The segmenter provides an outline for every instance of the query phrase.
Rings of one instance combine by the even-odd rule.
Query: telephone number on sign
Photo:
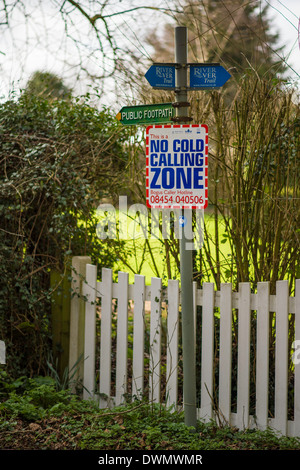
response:
[[[180,196],[178,195],[174,196],[162,195],[151,195],[150,197],[150,201],[151,203],[162,204],[169,204],[174,203],[178,204],[182,203],[191,205],[198,204],[203,204],[203,198],[202,196],[184,195]]]

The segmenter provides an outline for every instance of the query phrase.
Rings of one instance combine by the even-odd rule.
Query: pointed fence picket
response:
[[[289,341],[289,324],[293,323],[295,340],[300,339],[300,280],[296,280],[296,297],[289,296],[288,281],[276,281],[276,295],[270,295],[268,282],[258,283],[257,293],[251,293],[250,283],[240,283],[238,292],[233,292],[231,284],[221,284],[220,291],[215,291],[213,283],[204,283],[200,290],[194,285],[194,306],[197,349],[201,355],[199,378],[200,401],[197,416],[206,421],[215,418],[243,429],[250,427],[265,429],[270,426],[285,435],[300,436],[300,365],[295,360],[293,373],[294,387],[292,419],[288,418],[288,374],[292,351]],[[84,343],[84,372],[83,376],[84,398],[99,398],[99,406],[103,408],[123,403],[129,392],[132,397],[141,397],[147,393],[150,400],[157,402],[163,401],[168,406],[182,407],[182,398],[179,399],[179,378],[180,290],[178,280],[169,280],[167,288],[163,288],[161,279],[152,277],[151,286],[145,285],[145,276],[135,275],[133,284],[129,284],[128,273],[118,272],[118,282],[114,283],[112,270],[103,268],[101,281],[97,281],[97,271],[95,266],[88,264],[86,268],[86,281],[83,287],[83,294],[86,300]],[[275,312],[276,318],[274,417],[269,417],[269,354],[270,312]],[[233,349],[237,347],[236,382],[235,391],[232,390],[233,360]],[[112,309],[116,312],[116,339],[113,353],[112,332]],[[254,379],[255,412],[250,415],[251,383]],[[233,315],[237,316],[235,323],[237,341],[233,345]],[[255,318],[255,338],[250,328]],[[133,319],[129,333],[129,312]],[[250,355],[255,342],[255,356]],[[100,334],[95,331],[100,322]],[[216,328],[218,328],[218,345],[216,341]],[[132,345],[128,343],[131,336]],[[132,348],[132,359],[129,352]]]
[[[5,345],[5,342],[4,341],[0,341],[0,364],[2,364],[2,365],[6,363]]]

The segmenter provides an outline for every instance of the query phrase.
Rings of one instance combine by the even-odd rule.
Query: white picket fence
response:
[[[296,297],[289,297],[288,281],[276,281],[276,295],[270,295],[268,282],[260,282],[256,293],[251,293],[249,283],[240,283],[238,292],[233,292],[230,284],[222,284],[220,291],[215,291],[213,283],[204,283],[202,290],[194,287],[195,327],[197,318],[201,320],[201,345],[197,336],[195,341],[201,357],[201,372],[199,376],[201,392],[200,406],[197,410],[198,417],[206,421],[221,416],[224,421],[241,429],[252,427],[265,429],[269,426],[287,436],[300,436],[300,364],[293,365],[293,418],[288,420],[288,379],[291,375],[291,355],[293,351],[288,337],[289,325],[293,324],[295,339],[300,339],[300,280],[296,280]],[[180,407],[178,395],[178,350],[180,303],[179,284],[177,280],[170,280],[166,289],[162,289],[162,279],[152,277],[151,286],[145,285],[145,276],[135,275],[133,284],[128,284],[129,274],[124,272],[118,272],[118,283],[113,283],[111,269],[102,269],[102,279],[98,282],[96,265],[86,264],[86,280],[83,284],[83,293],[85,299],[84,354],[83,384],[85,398],[100,396],[100,408],[122,403],[129,388],[132,396],[139,396],[147,391],[150,400],[160,401],[163,390],[166,405]],[[269,356],[270,312],[275,312],[276,341],[275,346],[275,384],[273,417],[269,417]],[[117,299],[115,358],[112,362],[112,308]],[[132,347],[133,351],[132,360],[128,357],[128,319],[129,311],[133,316]],[[233,347],[237,348],[237,371],[235,397],[232,388],[233,360]],[[251,323],[255,317],[255,357],[251,356]],[[250,415],[250,405],[251,379],[254,383],[255,395],[255,412]],[[146,353],[145,335],[147,307],[149,308],[150,322],[148,348]],[[161,366],[162,339],[166,345],[165,352],[166,359],[165,370]],[[149,359],[148,387],[145,383],[145,357]],[[232,315],[237,314],[237,335],[233,336]],[[100,338],[96,335],[97,315],[101,316]],[[219,326],[219,344],[215,344],[216,322]],[[202,307],[202,315],[196,315],[197,305]],[[255,361],[255,377],[250,377],[252,369]],[[217,402],[212,400],[218,388]],[[237,344],[233,344],[233,337],[237,339]],[[112,374],[114,393],[112,397]],[[233,399],[236,406],[233,411]]]
[[[0,364],[6,364],[6,352],[5,343],[4,341],[0,341]]]

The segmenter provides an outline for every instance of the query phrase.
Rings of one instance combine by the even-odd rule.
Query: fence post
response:
[[[70,372],[81,357],[83,358],[84,348],[85,302],[82,295],[83,289],[83,281],[86,275],[86,265],[91,263],[91,258],[88,256],[77,256],[72,258],[72,270],[71,274],[72,278],[71,287],[70,324],[70,334],[69,357],[69,370]],[[74,377],[75,380],[83,381],[83,360],[78,363],[78,368]]]
[[[51,316],[52,330],[53,354],[54,361],[57,361],[56,367],[59,375],[62,378],[65,371],[69,364],[69,352],[70,330],[70,310],[71,292],[70,269],[69,265],[71,260],[67,259],[65,263],[65,272],[62,273],[57,270],[51,270],[50,275],[50,285],[52,290]]]
[[[237,395],[237,424],[239,429],[243,430],[248,428],[249,424],[250,387],[250,346],[251,324],[251,313],[250,300],[251,292],[250,283],[246,282],[239,283],[238,326],[238,360]]]
[[[295,372],[294,401],[294,411],[295,431],[294,429],[295,436],[300,436],[300,362],[298,358],[294,357]],[[295,340],[298,341],[300,340],[300,279],[297,279],[295,289]]]
[[[288,318],[289,288],[287,280],[276,281],[276,332],[275,355],[275,428],[285,436],[287,432],[288,412]]]
[[[84,373],[83,377],[84,379],[83,383],[84,387],[83,394],[83,399],[93,399],[95,390],[95,353],[96,331],[96,304],[97,278],[97,267],[93,265],[87,264],[86,267],[86,284],[83,284],[83,295],[87,298],[85,308],[85,320],[84,343],[84,361],[83,365]]]
[[[107,268],[102,268],[101,297],[102,297],[101,304],[101,329],[100,352],[100,385],[99,383],[100,400],[99,404],[100,408],[111,407],[111,355],[112,337],[111,339],[112,331],[112,305],[113,287],[112,270]]]
[[[0,341],[0,364],[6,364],[6,356],[5,345],[4,341]]]
[[[145,276],[135,274],[134,281],[134,318],[133,341],[133,351],[132,374],[132,397],[136,396],[142,398],[144,390],[144,341],[145,319],[145,297],[146,293],[145,286]]]
[[[232,287],[231,282],[227,284],[221,284],[220,317],[220,343],[219,347],[220,351],[219,366],[220,375],[219,382],[219,410],[223,420],[224,418],[226,423],[230,424],[231,414],[231,394],[232,354]]]
[[[202,334],[201,357],[201,418],[207,421],[213,418],[213,387],[214,357],[214,294],[215,296],[214,288],[214,284],[205,282],[203,285],[202,319]]]
[[[118,405],[124,402],[124,394],[127,393],[127,372],[128,342],[128,285],[129,277],[128,273],[122,272],[118,272],[118,306],[117,329],[117,341],[116,364],[116,404]]]
[[[257,288],[258,303],[257,308],[257,322],[256,345],[256,409],[257,425],[259,429],[264,430],[268,427],[268,422],[269,373],[269,337],[270,295],[270,286],[269,282],[259,282]]]
[[[162,282],[161,278],[152,277],[151,280],[151,307],[150,330],[150,344],[149,385],[149,399],[154,402],[160,402],[160,396],[161,370],[160,372],[161,365],[160,360],[161,362],[161,296]]]
[[[168,280],[168,305],[167,328],[167,360],[166,379],[167,383],[166,387],[167,406],[177,406],[178,394],[178,348],[179,326],[179,280]]]

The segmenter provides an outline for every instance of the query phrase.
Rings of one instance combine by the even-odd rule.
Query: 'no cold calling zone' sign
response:
[[[148,126],[146,132],[146,187],[147,205],[151,208],[162,208],[177,209],[181,208],[204,209],[207,205],[208,140],[208,129],[205,124],[199,125],[160,125]]]

